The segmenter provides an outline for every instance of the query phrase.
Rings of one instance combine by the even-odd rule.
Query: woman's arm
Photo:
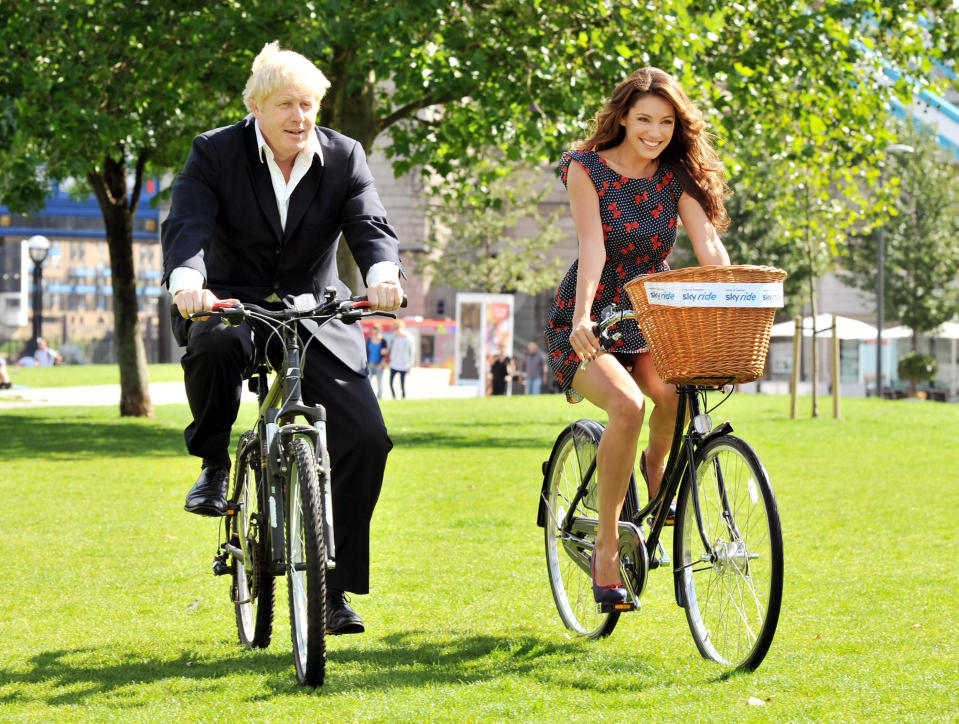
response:
[[[571,210],[578,238],[578,268],[575,304],[570,342],[573,349],[582,360],[594,359],[598,351],[598,340],[592,332],[593,323],[590,318],[591,306],[596,294],[606,256],[597,193],[586,171],[576,162],[571,162],[568,169],[567,184]]]
[[[716,231],[699,202],[687,193],[682,193],[678,203],[679,214],[685,229],[691,241],[694,252],[700,265],[716,265],[725,266],[730,264],[730,259],[726,250]]]

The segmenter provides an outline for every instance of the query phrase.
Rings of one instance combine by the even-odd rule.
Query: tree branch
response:
[[[426,107],[448,103],[459,99],[468,94],[465,90],[460,93],[452,91],[436,96],[430,94],[418,100],[402,106],[377,122],[377,135],[395,123],[409,116]]]

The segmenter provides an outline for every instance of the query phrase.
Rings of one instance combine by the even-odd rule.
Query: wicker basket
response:
[[[624,285],[637,315],[639,325],[649,346],[657,372],[664,381],[670,384],[698,384],[703,385],[738,384],[754,381],[763,375],[771,330],[776,307],[676,306],[649,303],[645,284],[652,282],[679,282],[762,283],[781,282],[787,275],[785,271],[774,267],[741,265],[692,267],[637,277]]]

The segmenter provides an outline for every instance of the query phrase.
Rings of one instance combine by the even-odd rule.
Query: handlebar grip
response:
[[[352,309],[365,309],[370,307],[370,304],[366,296],[352,297]],[[404,294],[399,308],[406,308],[408,304],[408,296]]]

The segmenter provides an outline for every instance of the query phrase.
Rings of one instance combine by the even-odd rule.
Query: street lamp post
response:
[[[876,397],[882,397],[882,334],[884,322],[884,279],[885,251],[884,246],[885,224],[879,227],[877,235],[877,346],[876,377]],[[885,154],[902,154],[913,153],[915,149],[910,145],[895,143],[885,147]],[[879,186],[881,190],[884,184],[885,166],[880,169]]]
[[[34,264],[33,277],[33,305],[32,338],[28,348],[29,355],[36,351],[37,340],[42,336],[42,266],[49,253],[50,243],[46,236],[36,235],[29,238],[27,242],[28,253]]]

